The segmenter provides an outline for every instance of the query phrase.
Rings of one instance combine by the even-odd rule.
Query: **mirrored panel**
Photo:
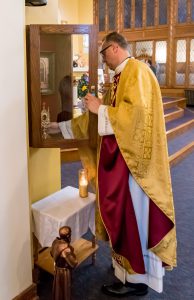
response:
[[[50,122],[59,122],[66,121],[79,116],[86,112],[83,101],[84,97],[91,89],[91,87],[97,87],[97,31],[94,25],[29,25],[27,44],[28,42],[28,82],[29,98],[30,140],[32,146],[51,147],[65,147],[70,145],[70,141],[64,141],[62,134],[52,134],[47,132],[47,127]]]
[[[89,92],[89,35],[87,34],[80,35],[76,34],[53,34],[52,36],[47,34],[41,34],[40,39],[40,85],[42,109],[45,114],[49,114],[49,121],[54,122],[60,122],[69,120],[80,115],[85,112],[83,97]]]

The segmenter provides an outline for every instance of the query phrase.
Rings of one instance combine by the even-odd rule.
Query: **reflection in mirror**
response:
[[[83,34],[85,35],[73,35],[73,117],[76,117],[85,112],[84,102],[83,97],[88,93],[89,89],[89,38],[88,34]]]
[[[52,122],[57,122],[66,121],[78,116],[85,112],[83,98],[88,91],[89,87],[89,34],[56,34],[41,34],[40,43],[40,79],[41,101],[41,111],[42,115],[45,110],[49,111],[49,120]],[[42,137],[44,134],[44,139],[51,137],[51,135],[46,134],[45,125],[41,117],[42,129]],[[61,134],[54,134],[51,138],[62,138]]]

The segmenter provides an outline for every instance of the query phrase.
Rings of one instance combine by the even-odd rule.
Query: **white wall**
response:
[[[0,16],[0,34],[1,38],[0,57],[0,126],[1,130],[0,139],[0,239],[1,243],[0,250],[0,300],[10,300],[19,294],[32,284],[31,246],[30,237],[29,206],[28,183],[28,178],[26,128],[26,99],[25,82],[26,78],[25,65],[24,40],[25,36],[25,11],[24,0],[19,0],[15,1],[1,1]]]

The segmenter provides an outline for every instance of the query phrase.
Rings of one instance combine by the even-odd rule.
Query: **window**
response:
[[[135,0],[135,27],[138,28],[142,27],[142,16],[143,12],[142,5],[142,0]]]
[[[168,1],[166,0],[159,0],[159,25],[163,25],[167,24],[167,5]]]
[[[187,19],[187,0],[178,0],[178,23],[185,23]]]
[[[103,0],[99,0],[99,9],[98,13],[99,17],[99,31],[105,31],[105,16],[106,6],[106,2]]]
[[[124,28],[130,28],[131,26],[131,0],[124,0],[124,5],[123,9],[124,9],[123,13],[124,17]]]
[[[186,40],[178,40],[177,43],[176,61],[176,78],[175,78],[177,86],[178,85],[184,85],[185,83],[186,64]]]
[[[152,0],[147,0],[146,9],[146,26],[154,26],[154,1]]]
[[[165,41],[156,41],[155,50],[155,57],[156,65],[155,63],[156,71],[156,76],[158,80],[160,85],[166,85],[166,70],[167,52],[167,42]]]
[[[116,0],[109,0],[109,25],[108,27],[110,27],[107,29],[111,30],[115,30],[116,28]]]

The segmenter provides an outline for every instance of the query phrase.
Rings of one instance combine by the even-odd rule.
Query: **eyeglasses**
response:
[[[110,47],[113,45],[111,44],[109,45],[102,50],[101,49],[100,53],[103,57],[105,54],[105,52],[103,51],[105,51]]]

